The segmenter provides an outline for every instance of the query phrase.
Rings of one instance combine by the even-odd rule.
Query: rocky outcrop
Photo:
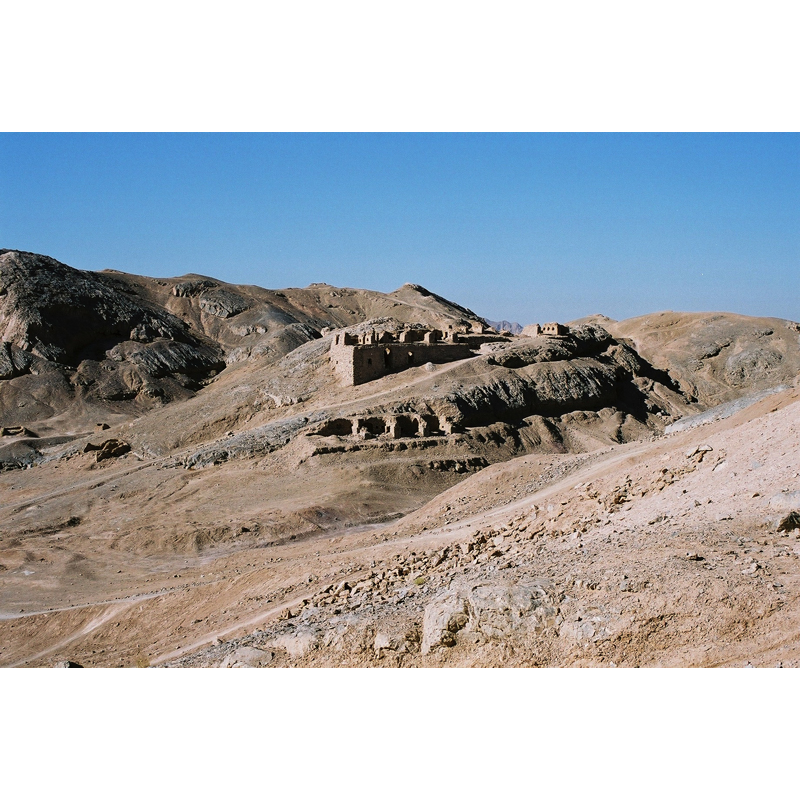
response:
[[[172,288],[172,294],[177,297],[193,297],[198,296],[209,290],[217,288],[220,285],[215,281],[203,279],[186,281],[175,284]]]
[[[481,427],[503,421],[518,425],[531,416],[561,416],[575,412],[591,412],[612,408],[633,416],[646,426],[659,416],[670,417],[675,409],[686,410],[688,403],[670,377],[640,357],[632,347],[616,340],[604,329],[596,325],[579,326],[568,336],[557,339],[542,338],[528,341],[513,340],[507,343],[490,343],[480,347],[483,354],[473,361],[449,370],[443,379],[432,378],[429,384],[418,385],[414,400],[371,406],[360,412],[363,416],[411,413],[436,416],[458,426]]]
[[[119,439],[113,438],[105,441],[98,445],[87,443],[84,448],[83,453],[95,452],[96,456],[96,463],[111,458],[117,458],[130,452],[131,448],[129,444]]]
[[[780,532],[787,532],[800,529],[800,511],[792,511],[780,520],[777,529]]]
[[[481,641],[504,638],[511,635],[523,634],[534,635],[548,627],[555,627],[560,621],[556,602],[542,583],[516,584],[500,581],[492,581],[448,590],[427,604],[424,613],[421,652],[424,656],[439,647],[452,647],[458,643],[458,639],[472,636]]]
[[[606,326],[617,339],[624,337],[634,345],[638,353],[661,370],[668,372],[686,395],[693,398],[699,411],[725,402],[729,402],[749,394],[770,389],[783,384],[791,386],[800,372],[800,327],[797,322],[773,318],[758,318],[726,313],[693,313],[661,312],[618,322],[609,321]]]
[[[218,317],[225,318],[232,317],[248,309],[248,303],[240,296],[231,292],[221,289],[210,292],[204,293],[200,296],[199,305],[201,310],[208,314]]]
[[[75,404],[129,403],[128,410],[138,414],[153,404],[189,397],[206,379],[225,367],[222,350],[215,342],[191,330],[184,321],[131,290],[130,286],[114,274],[82,272],[45,256],[14,251],[0,252],[0,337],[0,419],[11,424],[29,423],[63,413]]]
[[[14,251],[0,253],[0,284],[4,290],[0,298],[0,335],[3,341],[49,361],[74,367],[85,358],[103,358],[104,351],[114,344],[127,340],[151,342],[157,339],[190,343],[196,342],[182,322],[164,310],[149,306],[132,298],[115,286],[112,277],[76,270],[49,257]]]

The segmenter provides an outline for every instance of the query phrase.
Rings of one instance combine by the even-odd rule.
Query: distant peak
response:
[[[430,296],[433,294],[424,287],[418,284],[412,283],[405,283],[396,291],[400,291],[405,289],[414,291],[425,296]]]

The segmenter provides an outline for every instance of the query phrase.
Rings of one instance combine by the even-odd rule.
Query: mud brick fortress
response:
[[[472,323],[457,330],[452,327],[446,331],[431,329],[405,329],[396,334],[388,331],[371,330],[361,334],[355,334],[344,331],[333,332],[329,359],[345,385],[356,386],[379,378],[383,376],[427,363],[447,363],[472,357],[481,345],[489,342],[508,341],[510,334],[506,331],[499,333],[493,329],[479,323]],[[561,337],[569,335],[569,327],[556,322],[526,326],[522,336],[542,336]]]
[[[498,334],[492,329],[476,323],[471,326],[468,332],[454,330],[442,331],[431,329],[406,329],[396,334],[386,331],[378,332],[374,330],[358,335],[345,332],[333,332],[329,358],[335,370],[346,385],[359,385],[376,379],[385,375],[428,363],[446,363],[472,357],[481,344],[492,341],[508,341],[508,333]]]

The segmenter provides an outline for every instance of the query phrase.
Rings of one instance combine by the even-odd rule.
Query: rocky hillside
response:
[[[681,313],[667,311],[617,322],[602,318],[593,318],[617,338],[630,341],[642,357],[669,374],[680,387],[683,394],[699,404],[699,408],[707,408],[755,392],[772,388],[782,384],[790,386],[800,371],[800,323],[774,318],[757,318],[725,313]]]
[[[304,343],[317,339],[325,328],[338,328],[388,313],[401,322],[441,325],[478,320],[472,312],[409,284],[390,294],[313,284],[305,289],[268,290],[250,286],[236,286],[194,274],[164,281],[111,271],[91,272],[77,270],[46,256],[2,249],[0,263],[0,425],[27,426],[44,435],[65,435],[79,429],[90,431],[95,423],[133,418],[169,402],[188,399],[229,364],[249,359],[270,364]]]
[[[515,337],[482,345],[472,358],[444,365],[424,364],[357,387],[343,386],[329,366],[329,327],[357,332],[423,325],[442,327],[476,320],[472,312],[411,284],[387,294],[315,284],[307,288],[276,291],[226,284],[200,275],[164,280],[113,273],[84,273],[42,256],[6,251],[0,257],[0,313],[7,367],[0,385],[0,470],[61,464],[80,473],[99,469],[98,452],[119,464],[138,463],[148,468],[120,478],[120,496],[113,505],[128,520],[118,545],[130,550],[182,552],[243,542],[272,542],[352,525],[376,523],[410,511],[485,467],[527,454],[581,454],[660,435],[668,424],[713,405],[715,390],[724,398],[749,394],[756,385],[793,380],[799,350],[792,324],[774,320],[769,336],[763,321],[741,318],[733,329],[727,315],[715,315],[706,328],[637,321],[631,325],[600,318],[573,325],[569,337]],[[697,336],[719,330],[731,339],[732,355],[755,352],[747,342],[760,341],[770,348],[760,362],[778,365],[735,385],[719,384],[725,370],[714,361],[703,393],[696,372],[690,381],[684,349],[669,346],[668,331]],[[109,508],[75,498],[52,519],[80,517],[85,530],[102,525]],[[397,439],[387,437],[381,421],[401,417],[409,429]],[[208,525],[219,509],[221,495],[237,498],[222,524]],[[428,435],[418,436],[417,419],[427,419]],[[170,516],[169,526],[153,528],[153,518]],[[167,509],[154,485],[171,497]],[[366,427],[355,437],[353,424],[360,419]],[[242,480],[255,469],[260,480]]]
[[[709,427],[578,455],[527,456],[489,467],[402,519],[378,525],[204,554],[202,558],[141,558],[118,544],[128,510],[119,495],[130,490],[120,466],[86,474],[85,499],[104,507],[106,524],[91,531],[76,513],[44,525],[58,506],[60,488],[75,495],[75,480],[45,464],[46,492],[23,472],[11,487],[1,475],[5,515],[27,520],[27,528],[2,539],[0,592],[0,664],[42,666],[69,660],[87,666],[541,666],[800,666],[797,635],[800,582],[800,514],[798,390],[785,390]],[[224,465],[215,474],[224,487],[226,512],[239,507],[242,483],[262,481],[255,468],[226,483]],[[192,474],[168,475],[160,491],[166,503],[197,492]],[[140,502],[160,477],[153,471],[140,480]],[[152,528],[172,526],[183,513],[172,508]],[[214,525],[228,519],[217,507]]]
[[[796,389],[800,358],[797,324],[781,320],[665,313],[619,323],[600,316],[573,323],[569,336],[477,339],[471,357],[445,364],[424,363],[355,387],[343,384],[328,361],[332,329],[358,332],[480,323],[472,312],[410,283],[389,294],[321,285],[277,290],[232,285],[197,274],[162,280],[109,272],[82,272],[43,256],[2,250],[0,276],[0,664],[45,663],[57,653],[91,664],[166,662],[235,633],[237,639],[183,663],[480,663],[700,663],[695,644],[709,635],[721,643],[715,664],[732,659],[747,636],[735,626],[744,615],[756,631],[781,633],[794,590],[782,571],[793,554],[775,515],[792,511],[796,487]]]
[[[357,562],[349,572],[318,575],[277,602],[275,614],[252,633],[224,638],[182,658],[179,651],[162,660],[170,665],[240,667],[302,665],[327,666],[700,666],[731,665],[798,666],[800,654],[794,634],[798,620],[796,598],[800,589],[800,514],[798,509],[798,392],[790,390],[712,428],[563,464],[561,469],[538,477],[535,462],[521,458],[469,479],[457,492],[446,493],[390,531],[397,539],[391,546],[374,539],[350,554]]]

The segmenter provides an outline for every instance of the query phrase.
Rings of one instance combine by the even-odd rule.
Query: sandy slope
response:
[[[89,665],[165,664],[208,665],[252,662],[252,646],[267,654],[258,663],[312,665],[501,665],[745,665],[794,665],[799,659],[800,546],[796,532],[777,533],[777,520],[800,505],[800,393],[793,389],[771,397],[726,420],[679,434],[581,455],[528,456],[484,469],[397,522],[267,547],[249,545],[197,559],[135,558],[121,551],[108,567],[96,560],[61,565],[62,574],[75,577],[73,607],[50,611],[35,604],[57,600],[43,578],[32,593],[26,581],[37,576],[39,551],[24,537],[0,557],[8,570],[2,598],[2,664],[43,665],[67,658]],[[467,620],[446,642],[430,645],[455,596]],[[31,536],[49,542],[51,565],[58,564],[59,537],[70,535],[68,528]],[[533,599],[514,598],[508,588],[531,587]],[[344,581],[359,589],[335,589]]]
[[[160,280],[113,272],[85,273],[35,253],[0,252],[0,665],[44,665],[67,657],[91,665],[168,664],[407,664],[740,663],[792,626],[794,539],[775,530],[779,517],[797,507],[796,389],[800,365],[800,324],[779,319],[665,312],[619,322],[595,316],[565,337],[476,339],[472,357],[446,365],[426,364],[355,387],[342,385],[328,361],[329,328],[399,330],[406,325],[468,328],[474,313],[410,283],[389,294],[319,284],[278,291],[226,284],[198,274]],[[351,436],[353,418],[373,421],[400,415],[406,423],[399,441],[376,426]],[[131,452],[99,463],[84,447],[119,438]],[[439,421],[426,437],[412,435],[415,414]]]

